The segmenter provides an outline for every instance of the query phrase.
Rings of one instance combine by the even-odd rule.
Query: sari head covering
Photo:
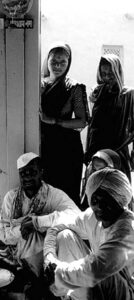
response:
[[[97,72],[97,82],[98,84],[102,84],[104,83],[102,78],[101,75],[100,67],[105,64],[107,64],[107,63],[111,65],[111,68],[114,75],[116,79],[120,92],[121,92],[124,84],[124,78],[122,66],[120,60],[118,56],[114,54],[107,54],[103,56],[102,55],[99,63],[99,66]]]
[[[44,78],[49,76],[48,63],[48,59],[50,55],[50,54],[53,50],[58,49],[61,51],[62,50],[64,50],[67,55],[69,59],[68,62],[68,66],[65,72],[62,76],[62,78],[65,77],[68,72],[69,71],[72,59],[72,54],[71,49],[69,45],[63,42],[59,42],[61,41],[57,42],[56,42],[52,44],[51,45],[48,50],[48,52],[44,61],[42,69],[42,77],[44,77]]]
[[[93,173],[89,178],[87,182],[86,188],[86,192],[88,200],[89,205],[90,205],[91,199],[92,194],[99,188],[103,189],[104,190],[115,199],[122,208],[127,207],[130,202],[132,198],[132,191],[131,186],[127,177],[124,173],[119,170],[106,167],[106,168],[100,170]]]
[[[104,149],[97,151],[92,157],[92,162],[94,158],[98,158],[103,160],[106,163],[107,167],[115,168],[116,169],[120,169],[121,167],[121,162],[119,154],[111,149]]]

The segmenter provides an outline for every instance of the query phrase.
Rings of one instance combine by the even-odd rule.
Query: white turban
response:
[[[105,168],[100,170],[93,173],[89,178],[87,182],[86,188],[86,192],[88,200],[89,205],[90,205],[91,197],[94,192],[99,188],[100,188],[108,192],[108,194],[112,196],[119,204],[122,207],[127,207],[130,202],[132,198],[132,190],[131,186],[127,177],[123,172],[116,169],[112,169],[107,167]]]

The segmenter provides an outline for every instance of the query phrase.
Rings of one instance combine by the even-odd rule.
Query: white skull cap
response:
[[[29,153],[25,153],[20,156],[17,160],[17,169],[20,169],[24,167],[28,164],[29,164],[29,162],[38,157],[40,156],[32,152],[27,152]]]

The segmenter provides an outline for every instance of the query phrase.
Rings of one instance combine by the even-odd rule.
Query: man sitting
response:
[[[45,276],[50,277],[50,289],[56,296],[71,297],[71,299],[94,300],[130,300],[134,299],[134,281],[132,275],[132,270],[134,258],[134,213],[128,209],[128,205],[132,197],[132,191],[127,175],[118,170],[107,167],[94,173],[89,177],[86,188],[86,193],[90,207],[79,215],[69,220],[65,220],[64,224],[48,230],[45,240],[44,247],[44,264]],[[89,248],[83,239],[88,239],[90,244]]]
[[[49,185],[42,180],[42,170],[40,157],[36,153],[29,152],[20,156],[17,161],[17,167],[19,174],[20,182],[20,186],[8,192],[5,196],[2,204],[1,215],[0,239],[2,247],[0,247],[0,268],[4,267],[14,272],[16,267],[22,267],[27,265],[32,272],[38,277],[40,274],[43,263],[43,256],[42,254],[44,238],[47,229],[52,226],[56,225],[60,223],[69,216],[78,214],[80,211],[73,201],[62,191]],[[2,279],[0,276],[0,282]]]

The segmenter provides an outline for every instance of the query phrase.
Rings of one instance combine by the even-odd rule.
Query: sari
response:
[[[80,134],[81,128],[77,129],[66,128],[61,126],[57,124],[51,125],[52,124],[47,124],[41,121],[41,156],[43,164],[44,172],[44,181],[62,190],[70,196],[78,206],[80,203],[80,185],[82,172],[83,160],[83,148]],[[47,116],[56,119],[65,120],[70,120],[73,118],[78,118],[88,116],[88,109],[86,91],[85,85],[77,82],[76,81],[66,77],[66,73],[62,77],[57,80],[52,84],[45,83],[44,90],[42,94],[41,101],[41,109]],[[70,56],[68,70],[71,63],[71,58]]]
[[[130,173],[129,153],[128,149],[128,145],[121,147],[129,136],[129,134],[133,131],[134,105],[134,90],[124,86],[123,73],[122,67],[120,63],[119,58],[114,55],[110,54],[109,55],[105,55],[101,58],[97,73],[97,80],[98,86],[92,91],[90,96],[90,100],[93,104],[92,119],[89,128],[87,146],[87,153],[88,161],[90,161],[92,156],[100,149],[108,148],[119,152],[121,160],[121,170],[126,173],[129,179],[131,178]],[[110,64],[113,73],[116,79],[117,85],[113,86],[112,90],[110,90],[107,84],[102,81],[100,67],[102,58],[103,60],[104,58],[106,62]],[[120,150],[118,151],[118,147]]]

